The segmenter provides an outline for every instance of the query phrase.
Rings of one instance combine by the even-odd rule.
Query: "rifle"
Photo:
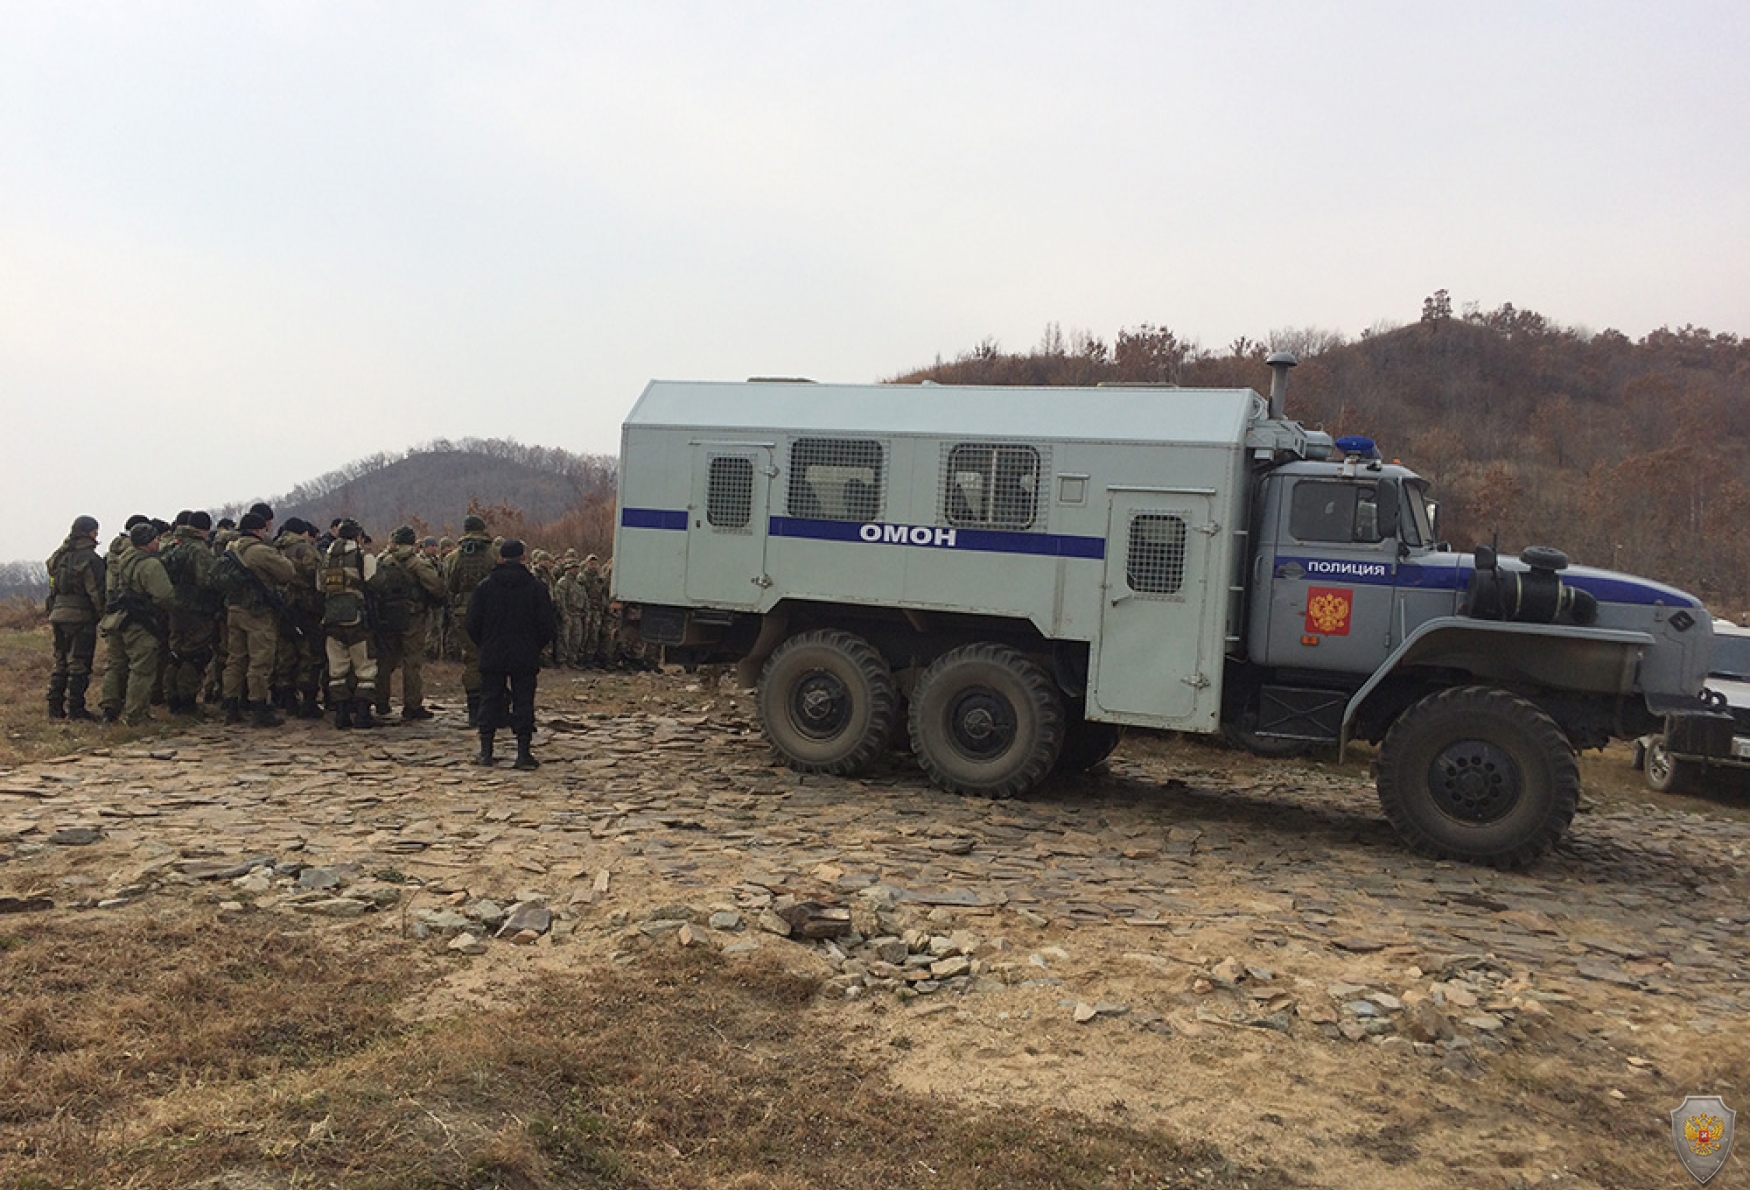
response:
[[[244,563],[242,569],[255,591],[271,611],[282,628],[289,635],[301,643],[306,639],[307,634],[285,602],[283,597],[268,586],[263,579]]]
[[[166,637],[166,629],[161,623],[155,606],[150,599],[133,592],[121,592],[108,599],[105,609],[106,614],[116,614],[121,618],[115,623],[118,630],[137,622],[163,645]]]

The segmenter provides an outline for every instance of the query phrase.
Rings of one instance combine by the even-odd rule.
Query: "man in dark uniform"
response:
[[[492,765],[495,729],[508,724],[517,740],[517,753],[512,767],[525,770],[539,767],[530,750],[535,721],[534,701],[542,651],[552,641],[555,624],[552,605],[545,584],[523,565],[524,543],[510,538],[499,547],[500,560],[475,588],[466,609],[465,632],[477,649],[482,688],[478,718],[480,749],[476,763]]]
[[[46,563],[51,586],[49,619],[53,636],[54,660],[47,695],[49,717],[91,720],[85,701],[97,642],[97,624],[105,605],[106,565],[95,549],[99,525],[95,518],[82,515],[73,520],[68,536]]]

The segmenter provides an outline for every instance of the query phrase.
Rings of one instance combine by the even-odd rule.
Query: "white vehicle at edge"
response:
[[[1710,768],[1750,769],[1750,630],[1720,619],[1714,622],[1714,642],[1707,687],[1717,708],[1730,714],[1734,722],[1731,741],[1726,755],[1707,755],[1680,745],[1673,748],[1664,732],[1641,737],[1636,744],[1634,766],[1644,771],[1649,788],[1659,792],[1680,791],[1698,785]]]

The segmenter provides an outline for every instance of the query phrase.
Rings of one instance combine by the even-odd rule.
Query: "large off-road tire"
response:
[[[793,636],[778,647],[767,660],[759,680],[757,699],[760,718],[767,738],[791,768],[803,772],[848,775],[864,769],[887,745],[892,729],[897,696],[890,668],[880,654],[863,638],[838,630],[815,630]]]
[[[1664,735],[1655,735],[1648,740],[1643,765],[1647,786],[1654,791],[1664,793],[1681,792],[1692,787],[1695,779],[1694,765],[1672,756],[1668,749]]]
[[[953,792],[997,798],[1009,797],[1036,788],[1050,772],[1064,742],[1065,720],[1062,695],[1044,669],[1015,650],[992,642],[960,647],[941,656],[925,670],[912,694],[909,721],[912,748],[921,766],[936,785]]]
[[[1063,744],[1055,766],[1057,773],[1086,773],[1108,758],[1117,747],[1123,735],[1123,727],[1114,724],[1089,721],[1081,718],[1072,718],[1065,732]]]
[[[1377,788],[1382,807],[1395,830],[1414,851],[1432,858],[1485,862],[1502,868],[1523,867],[1549,851],[1568,828],[1577,805],[1580,783],[1572,746],[1556,723],[1534,704],[1509,692],[1486,687],[1459,687],[1432,694],[1406,711],[1390,729],[1379,752]]]

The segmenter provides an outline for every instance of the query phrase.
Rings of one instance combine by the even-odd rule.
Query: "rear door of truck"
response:
[[[1221,656],[1205,657],[1206,618],[1223,614],[1225,584],[1211,572],[1213,491],[1200,489],[1118,488],[1110,489],[1104,597],[1099,638],[1091,651],[1088,700],[1090,717],[1163,726],[1197,717],[1202,700],[1218,697]]]

